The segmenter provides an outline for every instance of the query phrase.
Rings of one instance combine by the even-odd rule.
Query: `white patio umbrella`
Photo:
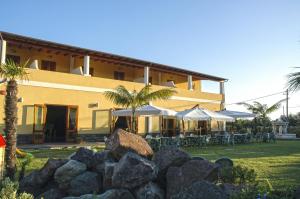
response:
[[[141,107],[136,109],[135,114],[137,116],[175,116],[177,112],[172,110],[155,106],[151,105],[145,105]],[[122,110],[117,110],[112,112],[112,115],[117,116],[132,116],[132,109],[124,109]]]
[[[176,116],[178,119],[185,120],[191,120],[206,121],[214,119],[214,120],[223,121],[234,121],[234,118],[224,115],[220,113],[216,112],[201,108],[195,108],[193,109],[188,109],[177,113]]]
[[[184,121],[184,120],[201,121],[208,121],[212,120],[223,121],[229,121],[231,122],[235,120],[234,118],[221,114],[216,112],[201,108],[194,108],[192,109],[188,109],[177,113],[176,116],[178,119],[182,120],[183,131],[185,132]],[[201,130],[200,133],[201,135]]]
[[[217,112],[227,116],[232,117],[236,119],[249,118],[254,118],[256,115],[252,113],[242,112],[236,111],[225,110]]]

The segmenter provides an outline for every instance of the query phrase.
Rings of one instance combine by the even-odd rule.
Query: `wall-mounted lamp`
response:
[[[21,98],[18,98],[17,102],[21,102],[20,103],[24,102],[24,98],[23,97],[19,97]]]

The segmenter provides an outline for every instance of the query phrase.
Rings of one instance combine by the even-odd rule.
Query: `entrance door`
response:
[[[47,110],[45,105],[37,104],[35,104],[34,107],[34,114],[33,131],[33,143],[35,144],[39,144],[44,143],[45,136],[44,135],[44,130],[46,118],[46,114]]]
[[[76,139],[78,131],[78,106],[67,106],[66,123],[66,141],[69,142],[76,142]]]

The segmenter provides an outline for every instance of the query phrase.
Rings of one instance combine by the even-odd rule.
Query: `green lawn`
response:
[[[236,164],[241,164],[249,167],[255,169],[258,175],[258,179],[265,184],[269,183],[273,188],[279,189],[287,186],[300,185],[300,141],[277,141],[277,143],[252,144],[232,146],[209,146],[206,148],[185,148],[185,150],[193,156],[200,156],[213,161],[224,156],[232,158]],[[66,158],[77,149],[42,149],[28,151],[35,156],[33,161],[28,168],[28,172],[41,167],[46,162],[49,157],[56,158]]]

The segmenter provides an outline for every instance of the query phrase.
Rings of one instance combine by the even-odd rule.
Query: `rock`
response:
[[[124,189],[111,189],[107,191],[100,195],[87,194],[79,196],[80,197],[65,197],[62,199],[135,199],[131,193],[128,190]]]
[[[166,176],[167,180],[167,197],[170,198],[170,196],[175,194],[177,193],[184,188],[189,186],[195,182],[202,180],[204,180],[212,182],[217,181],[218,177],[218,166],[206,160],[190,160],[180,167],[171,167],[169,168]]]
[[[59,199],[63,198],[64,194],[58,189],[52,188],[54,189],[50,189],[47,191],[38,196],[37,199]]]
[[[149,183],[139,188],[135,191],[135,197],[138,199],[164,199],[164,190],[163,190],[156,184],[152,182],[149,182]]]
[[[72,156],[71,157],[72,160],[76,160],[83,163],[87,165],[88,168],[91,168],[92,164],[92,160],[93,160],[94,153],[93,151],[83,147],[82,147],[80,148],[79,148],[77,152]]]
[[[55,181],[60,185],[58,186],[62,189],[65,189],[68,185],[71,180],[77,176],[85,171],[86,171],[87,167],[85,164],[75,160],[69,160],[67,163],[57,169],[54,175],[54,177]]]
[[[94,154],[92,162],[92,170],[102,174],[104,173],[105,162],[116,162],[116,161],[111,152],[107,150],[103,150],[105,151],[98,152]]]
[[[115,165],[112,178],[112,183],[113,187],[119,188],[123,188],[132,189],[151,181],[155,179],[157,175],[158,170],[154,163],[145,158],[142,157],[134,153],[130,152],[128,152],[128,153],[124,155],[116,165]]]
[[[166,178],[165,176],[169,167],[174,166],[180,166],[191,159],[190,155],[187,153],[181,150],[176,147],[167,147],[163,149],[154,154],[153,159],[154,163],[157,165],[158,169],[158,183],[163,187],[167,186],[166,185]]]
[[[75,177],[75,178],[71,180],[70,185],[68,191],[69,195],[76,196],[78,196],[86,194],[97,193],[102,187],[101,180],[98,179],[98,174],[94,172],[87,171],[83,173]]]
[[[34,171],[27,176],[22,179],[19,186],[21,192],[25,192],[34,194],[35,195],[39,195],[41,187],[45,186],[50,180],[53,176],[57,168],[61,166],[67,162],[67,160],[57,159],[49,159],[44,166],[40,170]]]
[[[106,162],[104,163],[105,167],[104,165],[103,181],[103,188],[104,190],[108,190],[108,189],[112,188],[112,178],[114,170],[116,163]]]
[[[300,187],[299,187],[295,190],[294,194],[294,198],[296,199],[300,199]]]
[[[226,196],[227,197],[229,198],[235,194],[241,191],[242,189],[242,187],[241,186],[237,186],[232,184],[226,183],[222,184],[221,183],[220,187]]]
[[[128,190],[124,189],[111,189],[109,190],[104,193],[100,195],[98,195],[99,199],[135,199],[133,195]]]
[[[170,197],[166,197],[169,199],[226,199],[228,198],[223,192],[220,187],[219,187],[216,185],[206,181],[198,181],[196,182],[195,182],[188,187],[182,190],[177,194]]]
[[[197,156],[199,157],[192,157],[192,160],[207,160],[205,158],[201,157]]]
[[[133,152],[138,154],[144,157],[151,158],[153,154],[153,151],[145,139],[138,135],[127,132],[121,129],[117,129],[110,137],[106,142],[106,148],[111,151],[115,158],[119,159],[128,152]]]
[[[217,164],[221,167],[219,168],[232,167],[233,167],[234,163],[233,162],[230,158],[224,157],[222,157],[215,161],[215,164]]]

